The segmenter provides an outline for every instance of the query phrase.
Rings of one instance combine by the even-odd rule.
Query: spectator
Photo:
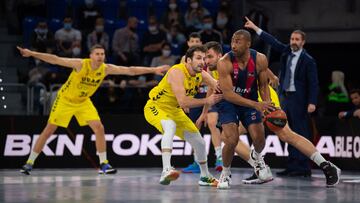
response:
[[[341,103],[345,103],[349,102],[348,94],[344,83],[345,77],[344,73],[341,71],[333,71],[332,74],[332,82],[329,86],[328,88],[330,92],[328,96],[328,101],[332,102]]]
[[[72,27],[72,21],[71,17],[65,17],[64,22],[63,20],[64,26],[64,27],[55,32],[55,38],[57,46],[59,56],[72,57],[74,51],[76,54],[78,51],[78,44],[81,44],[82,37],[80,31]]]
[[[169,65],[170,67],[173,66],[178,58],[178,56],[176,56],[172,55],[171,50],[171,45],[168,43],[164,43],[162,46],[162,55],[157,57],[155,57],[152,59],[151,66],[154,67],[162,65]],[[162,76],[155,76],[154,79],[159,82],[162,78]]]
[[[100,10],[98,6],[95,4],[95,0],[84,0],[84,6],[80,8],[79,15],[79,27],[84,34],[84,36],[85,36],[92,31],[94,25],[97,18],[101,16]]]
[[[102,18],[97,18],[95,24],[94,30],[87,36],[87,47],[89,52],[91,48],[92,47],[96,44],[98,44],[102,45],[107,53],[109,50],[109,37],[107,33],[105,32],[104,31],[104,19]]]
[[[226,7],[221,6],[216,16],[216,22],[215,29],[220,32],[223,40],[223,43],[228,44],[230,44],[231,40],[232,31],[231,24],[231,16],[226,9]]]
[[[213,28],[213,20],[211,16],[209,15],[203,17],[203,27],[201,31],[199,33],[201,37],[201,41],[204,43],[210,42],[211,41],[215,41],[220,43],[220,44],[224,43],[222,41],[222,37],[221,33]]]
[[[166,33],[159,29],[159,27],[155,16],[150,16],[148,20],[148,30],[144,33],[143,40],[143,50],[142,48],[144,55],[144,64],[145,66],[149,66],[151,62],[152,58],[161,55],[161,49],[162,45],[166,42]]]
[[[354,108],[352,110],[348,111],[340,111],[338,115],[339,119],[345,119],[349,118],[354,117],[360,118],[360,89],[354,89],[350,91],[350,95],[351,101],[354,106]]]
[[[34,30],[31,36],[31,46],[33,50],[41,52],[53,53],[55,45],[55,42],[54,35],[48,28],[46,21],[42,21],[38,22],[37,26]]]
[[[189,33],[198,31],[202,29],[202,20],[204,16],[210,15],[209,11],[205,8],[200,5],[199,0],[190,0],[189,3],[189,7],[185,14],[185,18],[184,20],[186,28],[187,33]]]
[[[180,32],[178,25],[172,25],[170,28],[170,32],[167,33],[167,41],[171,44],[171,48],[172,46],[176,52],[172,54],[179,55],[181,54],[181,50],[185,42],[186,42],[186,38],[183,33]]]
[[[166,12],[164,14],[162,18],[162,21],[160,26],[165,32],[169,32],[169,31],[173,25],[175,25],[181,28],[183,28],[183,23],[184,25],[183,19],[177,4],[176,0],[169,0],[168,8]]]
[[[112,45],[112,49],[114,57],[115,63],[119,65],[130,66],[134,65],[138,65],[140,60],[139,38],[136,32],[137,27],[138,25],[138,21],[136,17],[129,17],[127,23],[126,27],[122,28],[116,30],[113,37]]]

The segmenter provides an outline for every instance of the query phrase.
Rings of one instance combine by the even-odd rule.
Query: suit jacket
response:
[[[294,81],[296,92],[297,97],[305,102],[304,105],[313,104],[317,105],[317,100],[319,91],[318,76],[316,63],[314,59],[303,49],[296,66],[294,77]],[[291,49],[289,44],[284,44],[268,33],[263,31],[259,37],[267,43],[271,45],[273,49],[281,53],[279,78],[280,84],[284,82],[287,58],[291,53]],[[286,90],[283,90],[281,84],[278,90],[279,96],[283,96]]]

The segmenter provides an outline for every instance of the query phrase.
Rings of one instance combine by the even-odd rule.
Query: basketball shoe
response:
[[[107,159],[106,161],[100,164],[100,170],[97,172],[100,174],[113,174],[117,173],[117,170],[112,167],[108,162]]]
[[[201,186],[209,186],[216,187],[218,184],[218,180],[213,177],[210,175],[209,175],[207,176],[200,177],[200,181],[199,179],[198,184]]]
[[[169,185],[171,181],[174,181],[179,177],[180,173],[180,172],[176,170],[172,167],[168,168],[167,168],[163,170],[161,175],[159,183],[163,185]]]
[[[273,180],[273,178],[271,178],[265,181],[264,180],[260,180],[257,176],[255,172],[254,171],[253,175],[243,180],[242,179],[242,183],[247,184],[261,184],[269,182]]]
[[[221,175],[218,183],[217,186],[218,189],[229,189],[231,184],[231,174],[229,173],[230,174],[225,174],[223,171]]]
[[[196,163],[195,161],[187,167],[182,169],[181,171],[184,173],[200,173],[200,168],[198,164],[199,163]]]
[[[340,180],[341,170],[342,169],[340,169],[332,163],[329,161],[327,161],[320,164],[320,167],[323,171],[326,177],[326,183],[327,187],[332,187],[338,184]]]
[[[260,180],[265,181],[269,181],[273,179],[273,177],[271,171],[269,167],[265,162],[262,155],[258,156],[259,157],[254,157],[252,151],[254,150],[253,148],[250,154],[250,155],[254,161],[254,167],[255,173]]]
[[[23,165],[21,170],[19,171],[22,173],[26,175],[30,175],[31,173],[31,169],[32,171],[33,165],[30,163],[25,163],[27,164]]]
[[[215,170],[219,172],[223,171],[222,170],[223,165],[222,158],[217,158],[215,164]]]

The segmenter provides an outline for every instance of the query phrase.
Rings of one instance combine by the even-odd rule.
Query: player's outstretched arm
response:
[[[59,65],[63,67],[73,68],[77,70],[77,71],[81,69],[82,65],[81,59],[77,58],[71,58],[59,57],[55,55],[51,54],[32,51],[28,49],[17,46],[17,48],[20,52],[23,57],[33,57],[40,60],[47,62],[47,63]]]
[[[165,65],[155,67],[151,67],[133,66],[129,67],[113,65],[114,64],[107,64],[106,73],[108,75],[130,75],[130,76],[146,74],[151,74],[164,75],[164,74],[170,67],[171,66]]]

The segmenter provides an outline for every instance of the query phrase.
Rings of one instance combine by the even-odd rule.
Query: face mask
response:
[[[227,18],[217,18],[217,23],[216,21],[217,26],[222,28],[223,27],[227,24],[228,20]]]
[[[198,2],[194,2],[190,4],[190,7],[193,9],[197,9],[198,7]]]
[[[95,26],[95,28],[96,32],[100,33],[103,32],[104,28],[104,26],[102,25],[99,25]]]
[[[39,34],[43,35],[46,34],[47,34],[48,30],[49,29],[45,29],[37,28],[35,31]]]
[[[152,33],[156,33],[157,31],[157,27],[155,26],[148,26],[148,30]]]
[[[203,24],[203,29],[208,30],[212,29],[212,23],[207,23]]]
[[[78,47],[74,47],[72,50],[73,55],[75,56],[79,56],[81,51],[82,50]]]
[[[162,49],[162,54],[165,58],[166,57],[170,56],[171,52],[172,51],[164,49],[163,51]]]
[[[136,32],[136,28],[132,27],[128,28],[133,32]]]
[[[72,28],[72,23],[64,23],[64,29],[69,30]]]
[[[170,5],[169,3],[169,7],[171,10],[175,10],[177,8],[177,4],[175,3],[171,3]]]

